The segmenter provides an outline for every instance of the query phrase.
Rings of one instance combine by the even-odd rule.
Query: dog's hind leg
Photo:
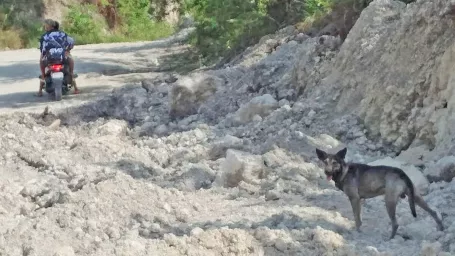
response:
[[[390,190],[388,192],[386,188],[385,199],[385,203],[387,211],[388,214],[391,221],[392,229],[390,239],[393,239],[396,234],[399,225],[398,225],[396,217],[396,207],[399,197],[401,193],[398,194],[394,192],[396,191]]]
[[[415,195],[415,203],[421,208],[430,214],[435,221],[436,221],[438,228],[440,231],[444,230],[443,223],[442,225],[442,220],[440,219],[435,211],[431,209],[421,196],[417,192]]]

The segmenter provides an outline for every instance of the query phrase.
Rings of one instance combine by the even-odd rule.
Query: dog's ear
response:
[[[347,148],[343,148],[343,149],[336,153],[336,155],[342,159],[344,159],[346,155],[347,151]]]
[[[319,159],[323,161],[327,158],[327,153],[317,148],[316,149],[316,153]]]

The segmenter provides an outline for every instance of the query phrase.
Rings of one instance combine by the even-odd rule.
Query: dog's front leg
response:
[[[357,231],[360,232],[360,226],[362,225],[361,216],[361,207],[360,198],[355,196],[351,196],[353,197],[350,197],[350,201],[352,208],[355,222],[356,228]]]

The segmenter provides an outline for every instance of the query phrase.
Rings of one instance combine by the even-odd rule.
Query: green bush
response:
[[[276,30],[276,24],[272,24],[273,29],[269,29],[265,24],[269,25],[266,12],[267,0],[257,1],[256,2],[240,0],[226,0],[222,1],[216,0],[189,0],[185,2],[185,8],[191,12],[197,23],[196,28],[196,32],[191,42],[200,49],[202,54],[206,58],[214,58],[224,56],[229,52],[236,51],[240,46],[249,44],[249,38],[254,37],[258,34],[262,34]]]
[[[251,1],[233,0],[184,0],[184,10],[192,14],[196,22],[196,31],[191,43],[199,50],[201,55],[209,62],[216,60],[221,56],[229,58],[253,44],[258,42],[261,37],[271,33],[287,25],[302,24],[305,29],[319,29],[331,22],[344,22],[343,14],[354,15],[348,18],[356,19],[361,10],[369,4],[372,0],[303,0],[299,1],[277,0],[255,0]],[[399,0],[406,3],[414,2],[416,0]],[[334,17],[330,16],[335,13]]]
[[[149,0],[119,0],[117,1],[119,13],[122,21],[122,33],[126,38],[130,38],[136,40],[156,40],[156,39],[168,36],[173,33],[173,28],[168,24],[164,22],[159,22],[152,20],[150,12],[151,8]]]
[[[306,17],[312,15],[317,14],[315,13],[325,12],[337,1],[331,0],[306,0],[305,3],[305,11],[304,9],[305,15]]]
[[[63,26],[64,31],[70,35],[75,38],[77,44],[100,43],[104,42],[105,36],[103,30],[106,25],[104,21],[98,17],[97,8],[96,6],[88,4],[84,5],[75,5],[70,7],[64,19]]]
[[[267,34],[272,33],[279,28],[289,24],[295,23],[302,19],[304,14],[304,7],[301,1],[269,0],[257,0],[253,1],[235,0],[186,0],[184,7],[186,11],[191,13],[195,19],[196,23],[196,31],[191,43],[198,48],[202,56],[209,62],[217,59],[221,57],[229,57],[233,56],[247,47],[255,43],[263,36]]]
[[[173,31],[172,26],[163,22],[157,22],[152,20],[149,14],[150,6],[149,0],[118,0],[115,7],[120,23],[119,25],[110,30],[105,19],[100,14],[97,6],[88,4],[82,5],[77,5],[70,8],[64,20],[64,30],[69,34],[75,38],[77,44],[101,43],[110,42],[147,41],[169,36]],[[102,1],[104,7],[111,4],[107,1]]]
[[[19,49],[32,46],[35,47],[38,45],[38,39],[42,31],[41,24],[29,19],[23,15],[18,14],[22,14],[14,8],[9,7],[5,5],[0,4],[0,49],[6,49],[4,48],[15,49]]]

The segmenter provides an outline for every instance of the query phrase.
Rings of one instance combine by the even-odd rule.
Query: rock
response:
[[[255,155],[245,152],[237,150],[229,149],[227,151],[226,158],[221,164],[220,169],[220,173],[215,180],[215,184],[227,187],[235,187],[239,185],[239,183],[243,181],[249,184],[257,185],[260,184],[260,180],[266,177],[266,171],[264,167],[263,161],[261,156]]]
[[[253,98],[250,102],[243,106],[239,108],[235,114],[234,120],[239,123],[243,124],[251,121],[256,114],[262,117],[262,118],[270,114],[271,112],[279,107],[277,100],[273,98],[273,96],[269,94],[264,94],[264,95]]]
[[[282,252],[286,252],[288,248],[288,243],[284,240],[282,238],[278,238],[275,242],[275,246],[277,249],[278,250]]]
[[[298,43],[302,43],[306,40],[310,38],[311,37],[303,33],[298,33],[300,34],[297,34],[294,40],[298,42]]]
[[[240,149],[240,151],[243,147],[243,140],[234,136],[230,135],[225,136],[219,140],[214,142],[208,154],[209,154],[210,159],[214,160],[225,156],[226,152],[226,150],[230,148],[233,149]]]
[[[203,233],[205,231],[201,228],[198,227],[194,228],[193,228],[190,233],[191,236],[197,236]]]
[[[161,85],[171,84],[177,81],[178,79],[178,75],[176,74],[171,74],[167,75],[164,79],[164,82],[166,83],[162,84]]]
[[[406,173],[413,183],[415,188],[417,192],[423,195],[427,193],[429,188],[429,183],[425,176],[414,166],[405,164],[406,163],[388,157],[383,159],[377,160],[373,162],[367,164],[375,166],[382,165],[396,167],[401,169]]]
[[[258,123],[262,121],[263,119],[261,116],[256,114],[256,115],[253,116],[252,121]]]
[[[274,39],[269,39],[265,41],[266,48],[266,52],[269,53],[270,53],[276,49],[280,44],[278,40]]]
[[[143,88],[147,91],[145,92],[149,92],[153,91],[154,85],[153,81],[149,80],[145,80],[141,81],[141,83],[142,88]]]
[[[373,136],[379,136],[399,150],[423,144],[431,147],[453,144],[455,119],[452,114],[455,105],[453,71],[455,60],[455,32],[455,25],[450,18],[441,19],[440,15],[441,11],[451,6],[450,1],[442,0],[430,1],[416,1],[411,6],[399,1],[380,0],[371,2],[363,11],[347,37],[335,59],[336,72],[332,71],[333,77],[327,81],[336,81],[343,89],[337,101],[337,111],[341,112],[355,109]],[[429,26],[422,27],[414,25],[424,20]],[[364,69],[372,63],[381,63],[370,69]],[[438,62],[428,62],[428,59],[438,58]],[[437,53],[431,49],[441,49]],[[386,55],[376,53],[380,52],[387,52]],[[427,47],[430,42],[431,48]]]
[[[48,127],[50,129],[57,129],[59,126],[60,128],[61,120],[59,119],[57,119],[51,123]]]
[[[416,147],[411,147],[404,151],[401,151],[399,155],[395,159],[401,161],[411,164],[417,166],[423,165],[434,160],[434,152],[430,151],[427,146],[423,145]]]
[[[430,164],[425,168],[424,173],[430,182],[438,182],[440,181],[451,182],[455,176],[455,156],[445,156],[439,160],[435,163]]]
[[[156,223],[152,223],[149,228],[150,232],[155,233],[159,233],[161,232],[161,228],[160,224]]]
[[[215,76],[202,73],[194,73],[178,80],[171,88],[169,98],[170,104],[170,111],[169,113],[172,118],[179,118],[191,115],[197,113],[199,106],[219,89],[224,83],[221,79]]]
[[[441,243],[437,242],[432,243],[425,241],[424,240],[421,244],[421,249],[420,256],[436,256],[440,254],[442,247]]]
[[[55,256],[74,256],[76,255],[74,249],[70,246],[65,246],[56,250],[56,252],[52,255]]]
[[[192,191],[202,189],[208,189],[211,185],[215,178],[215,174],[213,170],[203,165],[200,164],[196,165],[189,165],[188,170],[181,175],[177,177],[175,181],[177,181],[181,184],[180,188],[187,191]]]
[[[164,124],[159,125],[158,127],[156,127],[154,132],[156,133],[154,134],[160,135],[164,135],[166,134],[168,130],[166,125]]]
[[[313,118],[316,114],[317,113],[313,110],[310,110],[309,114],[308,112],[308,117],[311,118]]]
[[[270,190],[266,192],[265,197],[266,201],[277,200],[280,198],[279,193],[279,192],[274,190]]]
[[[128,128],[128,124],[126,121],[122,120],[110,120],[98,128],[98,133],[102,135],[108,135],[119,136],[126,135],[127,130]]]
[[[290,103],[289,101],[285,99],[282,99],[278,102],[280,107],[286,106],[287,104],[289,107]]]

